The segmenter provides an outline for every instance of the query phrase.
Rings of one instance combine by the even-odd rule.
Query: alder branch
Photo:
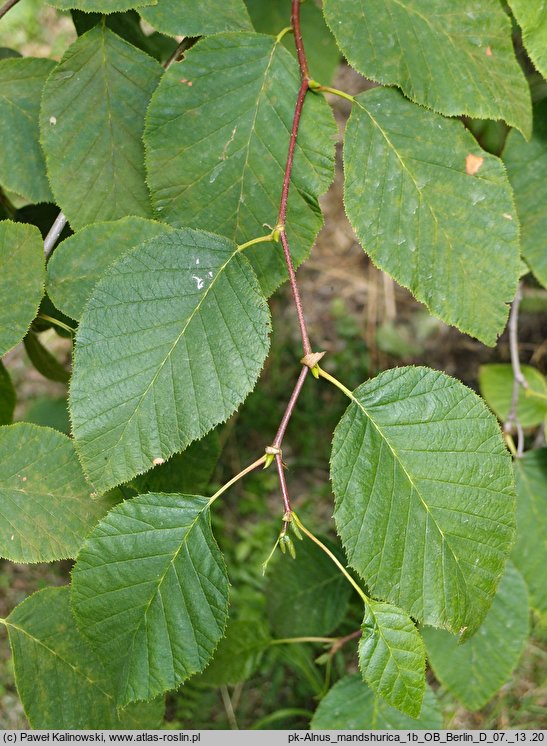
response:
[[[310,81],[307,61],[302,36],[300,22],[300,0],[292,0],[291,22],[296,46],[301,78],[301,83],[296,100],[285,168],[278,215],[277,226],[282,246],[294,303],[299,325],[304,357],[312,353],[300,295],[285,226],[291,177],[294,161],[295,150],[305,98],[308,91]],[[275,455],[276,464],[282,495],[285,515],[291,513],[291,504],[285,477],[281,450],[281,446],[285,432],[294,410],[308,372],[309,366],[303,365],[272,444],[272,450],[279,450]],[[284,522],[284,532],[287,528],[287,522]]]
[[[13,7],[20,1],[18,0],[7,0],[7,1],[0,9],[0,19]]]
[[[67,222],[67,218],[62,211],[60,211],[44,241],[44,251],[46,259],[50,256]]]
[[[519,356],[518,329],[518,320],[520,304],[522,299],[522,284],[519,283],[511,308],[508,326],[511,362],[513,373],[513,386],[510,410],[504,426],[505,433],[510,433],[515,427],[517,434],[517,447],[516,454],[517,458],[522,457],[524,450],[524,437],[523,428],[518,418],[518,400],[520,388],[528,389],[528,384],[522,372]]]
[[[300,0],[292,0],[292,25],[297,51],[301,77],[301,83],[295,106],[285,169],[278,216],[278,226],[294,302],[298,319],[304,355],[311,353],[311,349],[299,291],[285,226],[289,192],[294,159],[295,149],[305,97],[309,89],[309,80],[308,67],[300,27]]]

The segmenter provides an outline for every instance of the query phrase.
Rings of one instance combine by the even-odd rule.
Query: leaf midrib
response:
[[[373,418],[359,399],[355,396],[353,392],[349,392],[351,400],[356,404],[368,420],[376,430],[391,452],[395,461],[399,464],[412,489],[418,497],[420,501],[440,535],[442,543],[446,545],[456,564],[463,586],[466,598],[468,601],[468,591],[464,573],[460,565],[460,561],[455,554],[445,534],[432,513],[427,503],[422,496],[411,476],[380,426]]]
[[[130,417],[124,423],[117,441],[109,450],[110,456],[108,456],[103,471],[111,464],[112,458],[116,459],[116,452],[120,443],[125,435],[126,430],[131,423],[138,412],[145,398],[156,382],[165,365],[170,359],[175,349],[184,335],[189,325],[199,310],[227,266],[239,253],[239,248],[236,246],[224,264],[220,267],[209,285],[204,290],[201,297],[196,306],[184,324],[183,328],[173,344],[158,367],[151,381],[139,398]]]
[[[175,566],[176,561],[181,552],[188,542],[189,536],[203,514],[210,506],[212,502],[210,498],[197,513],[193,521],[187,526],[182,527],[184,531],[179,545],[169,561],[166,563],[165,570],[154,586],[154,589],[147,604],[144,608],[140,619],[133,632],[129,646],[128,660],[130,658],[130,654],[134,646],[137,634],[144,623],[151,606],[161,587],[170,569]],[[129,677],[126,666],[124,669],[125,680],[123,683],[123,694],[125,696],[129,687],[128,682]],[[155,531],[162,530],[156,528]],[[166,625],[167,630],[169,625]]]

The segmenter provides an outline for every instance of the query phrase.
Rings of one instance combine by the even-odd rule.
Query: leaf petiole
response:
[[[317,364],[314,367],[317,373],[317,375],[314,374],[316,378],[321,377],[330,382],[334,385],[340,390],[349,398],[353,400],[354,398],[353,393],[345,386],[339,381],[330,374],[324,370]]]
[[[317,92],[330,93],[336,95],[349,101],[353,104],[355,101],[355,97],[341,90],[328,86],[321,85],[321,84],[314,80],[309,80],[309,87],[311,91]]]
[[[303,533],[325,552],[336,565],[348,582],[352,585],[366,605],[370,600],[364,592],[351,576],[346,569],[331,551],[314,535],[304,526],[294,511],[292,513],[292,518],[299,530]]]
[[[210,505],[234,484],[247,474],[262,465],[266,460],[266,453],[258,459],[237,474],[220,488],[209,500],[209,505]]]

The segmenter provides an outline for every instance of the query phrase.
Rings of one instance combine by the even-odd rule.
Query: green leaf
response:
[[[86,483],[71,440],[57,431],[27,423],[18,423],[0,428],[0,556],[16,562],[47,562],[59,559],[75,557],[86,535],[110,507],[106,499],[95,499]]]
[[[167,459],[229,417],[254,387],[268,350],[269,312],[249,263],[230,240],[187,228],[149,240],[111,266],[97,286],[85,310],[77,333],[70,406],[76,446],[84,467],[96,489],[103,491],[152,468],[156,459]]]
[[[436,730],[442,728],[442,717],[434,695],[429,686],[426,687],[420,718],[414,719],[389,706],[382,698],[372,692],[358,675],[344,677],[335,684],[321,701],[310,724],[312,730],[397,730],[420,729]]]
[[[392,706],[414,718],[419,717],[425,690],[425,648],[421,637],[414,623],[402,610],[391,604],[370,600],[365,606],[365,612],[362,628],[362,635],[359,645],[359,664],[363,678],[371,688]]]
[[[342,622],[346,614],[351,588],[328,556],[317,545],[307,541],[295,541],[296,559],[282,554],[269,573],[269,579],[266,591],[268,614],[273,631],[281,638],[300,636],[317,636],[329,634]],[[343,561],[341,551],[322,537],[323,542]]]
[[[0,60],[11,58],[20,58],[22,55],[17,51],[13,49],[6,47],[0,47]]]
[[[139,496],[115,507],[89,536],[74,567],[72,601],[79,627],[117,678],[117,702],[122,705],[132,701],[151,698],[177,686],[191,675],[204,669],[222,636],[227,619],[228,581],[223,559],[210,529],[209,499],[200,496],[154,493]]]
[[[461,644],[457,638],[442,630],[424,629],[423,633],[429,660],[436,677],[447,687],[468,710],[474,711],[483,707],[510,677],[521,656],[528,634],[528,598],[526,584],[512,565],[508,563],[505,574],[500,583],[498,592],[482,625],[472,638]]]
[[[23,340],[26,352],[29,358],[36,370],[49,380],[66,383],[70,379],[70,374],[65,368],[54,356],[47,348],[43,346],[38,336],[34,331],[30,330]]]
[[[406,101],[397,91],[378,88],[357,97],[346,131],[344,151],[346,212],[362,245],[375,263],[413,293],[433,314],[489,345],[494,345],[506,322],[509,302],[513,300],[519,275],[518,227],[508,179],[500,160],[482,150],[461,122],[444,118]],[[476,174],[466,174],[466,166],[472,170],[478,166]]]
[[[57,308],[75,320],[79,320],[86,302],[91,295],[94,287],[110,265],[124,254],[146,240],[171,231],[172,227],[158,222],[138,217],[129,216],[116,221],[97,222],[82,229],[58,246],[47,265],[47,292]]]
[[[510,20],[497,0],[377,0],[365,3],[360,0],[324,0],[325,17],[349,63],[364,76],[387,85],[397,84],[408,98],[445,115],[466,115],[481,119],[502,119],[521,130],[527,138],[531,132],[531,98],[526,79],[516,59],[513,49]],[[414,129],[409,125],[400,132]]]
[[[335,520],[350,562],[366,582],[372,594],[395,603],[417,619],[457,631],[461,628],[477,629],[490,605],[514,535],[514,492],[511,462],[495,418],[476,394],[446,374],[420,367],[388,370],[357,388],[351,395],[352,402],[335,430],[331,460],[331,476],[336,499]]]
[[[176,454],[163,464],[158,464],[152,470],[136,477],[130,484],[137,489],[137,493],[154,492],[171,492],[176,489],[187,494],[204,492],[207,488],[221,452],[220,440],[217,432],[213,431],[200,440],[193,443],[181,453]]]
[[[112,13],[106,16],[96,13],[88,13],[72,9],[71,14],[78,36],[82,35],[96,25],[103,22],[116,34],[134,46],[151,55],[160,62],[166,61],[176,49],[178,43],[173,39],[158,33],[146,34],[141,27],[139,14],[132,10],[122,13]]]
[[[87,12],[111,13],[117,11],[123,11],[137,7],[144,6],[156,5],[157,0],[47,0],[48,4],[62,10],[78,9]]]
[[[25,600],[14,609],[5,622],[8,632],[13,656],[17,688],[32,729],[95,729],[160,728],[163,718],[164,704],[162,700],[130,706],[127,710],[118,711],[111,689],[112,683],[106,670],[77,628],[71,612],[69,587],[43,589]]]
[[[301,4],[300,14],[301,20],[301,26],[311,77],[325,85],[330,84],[341,59],[340,53],[335,40],[325,23],[323,15],[315,0],[309,0]],[[290,8],[284,0],[245,0],[254,27],[257,32],[277,35],[281,30],[290,25],[291,19]],[[296,57],[296,48],[293,34],[286,34],[283,38],[282,43]]]
[[[212,660],[200,678],[200,682],[214,686],[235,685],[250,678],[257,669],[264,653],[271,641],[270,635],[265,625],[255,620],[235,620],[229,622],[226,631],[226,636],[221,640]]]
[[[66,397],[54,398],[47,396],[42,396],[31,401],[25,412],[24,418],[25,422],[36,424],[51,428],[59,431],[67,435],[70,433],[70,423],[68,411],[68,403]]]
[[[163,220],[177,226],[190,226],[214,231],[242,243],[269,232],[265,225],[276,224],[295,98],[300,84],[298,65],[284,47],[272,38],[260,34],[230,33],[206,38],[190,49],[183,62],[170,66],[152,99],[145,129],[146,159],[152,199]],[[330,108],[321,97],[309,95],[306,100],[296,151],[291,183],[287,219],[287,232],[294,262],[298,266],[308,254],[323,221],[317,198],[326,191],[333,177],[335,126]],[[287,277],[281,248],[272,244],[252,247],[246,251],[267,296]]]
[[[175,36],[199,36],[229,31],[249,30],[252,26],[243,0],[202,0],[198,3],[193,0],[158,0],[156,6],[139,9],[142,18],[159,31],[163,33]]]
[[[11,58],[0,61],[0,98],[2,102],[0,109],[0,130],[9,146],[0,148],[0,182],[3,187],[25,197],[32,202],[45,202],[51,200],[51,192],[47,178],[44,158],[39,141],[39,119],[40,99],[45,81],[55,64],[51,59]]]
[[[489,406],[502,422],[506,421],[511,408],[513,381],[513,373],[511,364],[487,364],[479,367],[479,385],[481,394]],[[526,365],[521,365],[522,372],[529,386],[527,390],[520,387],[517,403],[517,413],[519,421],[524,428],[531,427],[542,424],[547,414],[547,382],[544,376],[536,368]]]
[[[512,560],[525,579],[529,589],[531,606],[543,614],[547,614],[547,585],[545,581],[545,570],[547,558],[547,448],[527,452],[514,462],[517,493],[517,532],[516,541],[512,551]]]
[[[146,107],[162,73],[162,68],[156,61],[120,38],[105,26],[95,27],[76,40],[50,75],[44,88],[40,118],[42,143],[46,157],[48,173],[55,198],[75,230],[98,219],[111,220],[130,214],[149,217],[152,213],[144,175],[144,154],[142,136]]]
[[[547,79],[547,7],[542,0],[507,0],[511,10],[522,30],[525,48],[537,69],[543,77]]]
[[[13,418],[13,414],[16,402],[16,395],[14,387],[8,372],[0,360],[0,425],[6,425],[11,423]]]
[[[509,133],[503,153],[503,157],[514,192],[517,209],[522,229],[522,255],[542,286],[547,287],[547,252],[545,248],[545,237],[547,233],[547,212],[545,208],[547,197],[547,185],[544,176],[547,165],[547,99],[535,106],[534,113],[534,127],[532,139],[528,144],[518,132]]]
[[[37,313],[44,291],[45,261],[42,240],[39,230],[35,227],[6,220],[0,222],[0,298],[5,300],[0,305],[0,356],[6,353],[23,339]]]

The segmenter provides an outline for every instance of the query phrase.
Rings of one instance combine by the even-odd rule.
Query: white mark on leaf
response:
[[[157,457],[153,459],[153,463],[155,466],[160,465],[165,463],[165,459],[164,459],[161,457]]]
[[[204,285],[204,280],[201,278],[197,276],[192,276],[192,279],[196,280],[197,288],[199,290],[203,289]]]
[[[49,123],[52,125],[55,125],[57,122],[57,118],[55,116],[51,116],[49,119]]]

